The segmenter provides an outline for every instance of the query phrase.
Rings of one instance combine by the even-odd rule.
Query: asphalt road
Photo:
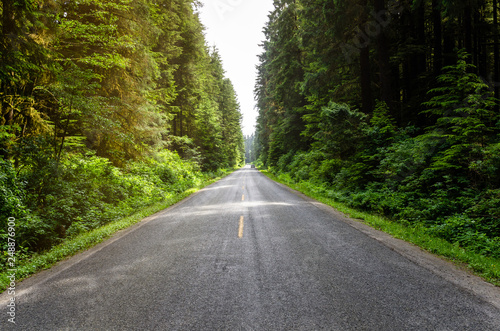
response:
[[[271,181],[254,169],[245,168],[208,187],[180,203],[148,219],[93,249],[68,260],[17,285],[16,290],[16,325],[9,324],[6,306],[9,296],[4,292],[1,297],[0,330],[314,330],[500,330],[500,290],[413,247],[361,225],[324,206]]]

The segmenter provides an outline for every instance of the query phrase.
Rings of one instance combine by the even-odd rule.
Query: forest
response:
[[[220,174],[220,169],[230,169],[241,165],[245,157],[239,104],[231,81],[226,78],[221,59],[216,48],[207,46],[198,13],[200,2],[192,0],[90,0],[68,1],[44,0],[1,0],[0,6],[0,236],[2,255],[0,267],[5,268],[9,245],[8,220],[15,220],[16,253],[18,258],[49,249],[64,240],[107,224],[147,206],[196,186],[205,179]]]
[[[433,236],[444,239],[465,249],[494,258],[500,258],[500,118],[499,114],[500,72],[500,32],[498,22],[499,0],[352,0],[275,0],[265,31],[264,51],[261,55],[255,91],[259,114],[257,128],[251,149],[260,164],[287,181],[307,184],[327,196],[356,208],[373,212],[410,227],[420,227]]]

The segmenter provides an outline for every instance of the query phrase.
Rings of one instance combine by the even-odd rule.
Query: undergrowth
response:
[[[369,212],[358,208],[354,208],[347,203],[345,199],[339,199],[339,195],[333,194],[333,192],[315,183],[306,180],[296,181],[292,179],[289,174],[274,174],[268,171],[261,171],[267,176],[274,180],[286,185],[336,209],[352,218],[357,219],[377,229],[387,233],[397,238],[414,244],[429,252],[446,258],[460,266],[465,265],[468,269],[496,286],[500,286],[500,260],[496,255],[484,254],[484,250],[479,250],[462,245],[462,241],[456,240],[450,240],[450,237],[444,236],[437,231],[449,232],[455,227],[463,226],[463,220],[458,219],[456,223],[452,223],[444,226],[439,230],[434,227],[429,227],[422,223],[413,224],[403,220],[398,221],[379,215],[373,211]],[[474,237],[474,245],[479,245]]]
[[[177,202],[226,174],[226,169],[213,172],[201,172],[196,163],[181,159],[175,152],[165,151],[146,159],[131,162],[122,168],[115,167],[106,159],[91,155],[69,155],[57,165],[47,157],[33,162],[37,166],[15,173],[12,162],[0,160],[0,236],[1,243],[0,268],[0,288],[5,289],[8,283],[9,270],[16,269],[16,279],[20,280],[40,270],[48,268],[60,260],[89,248],[103,241],[117,231],[124,229],[138,222],[144,218]],[[15,242],[15,253],[9,250],[9,237],[11,242]]]

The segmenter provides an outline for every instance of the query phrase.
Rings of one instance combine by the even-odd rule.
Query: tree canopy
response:
[[[424,226],[446,238],[500,257],[500,160],[497,155],[500,142],[500,119],[499,112],[500,68],[498,13],[498,0],[447,1],[443,0],[337,0],[275,0],[265,31],[264,51],[261,55],[255,91],[259,114],[253,150],[260,162],[295,181],[311,181],[321,190],[357,207],[374,210],[409,224]]]
[[[18,242],[20,251],[45,249],[71,235],[93,228],[193,185],[202,172],[211,173],[240,166],[245,158],[240,109],[235,91],[230,80],[226,78],[221,58],[216,48],[207,46],[198,13],[200,2],[193,0],[90,0],[68,1],[42,0],[2,0],[0,7],[0,239],[5,237],[7,219],[12,216],[19,221]]]
[[[149,1],[111,0],[60,2],[48,0],[2,1],[2,28],[0,77],[2,109],[0,126],[2,135],[0,148],[3,156],[12,157],[14,153],[12,146],[26,138],[42,134],[50,136],[54,157],[60,158],[61,153],[89,149],[119,165],[163,148],[176,150],[184,157],[196,157],[203,169],[234,166],[243,160],[243,139],[240,128],[241,115],[235,92],[225,77],[220,57],[215,49],[210,50],[206,44],[197,11],[198,2],[182,0]]]

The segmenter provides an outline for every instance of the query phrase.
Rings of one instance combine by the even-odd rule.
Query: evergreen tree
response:
[[[439,235],[476,249],[480,246],[499,253],[492,238],[499,237],[498,205],[500,159],[494,156],[499,147],[498,86],[499,59],[498,0],[449,1],[439,0],[388,1],[384,0],[331,1],[322,0],[277,1],[266,28],[255,91],[259,115],[255,136],[257,158],[277,172],[283,172],[292,180],[305,180],[345,202],[430,228]]]
[[[54,20],[53,5],[49,2],[41,2],[30,0],[15,1],[5,0],[0,2],[0,11],[1,15],[0,26],[1,33],[0,38],[0,156],[9,157],[11,144],[19,139],[27,136],[46,133],[50,129],[37,96],[41,85],[49,83],[51,76],[50,53],[46,46]]]

